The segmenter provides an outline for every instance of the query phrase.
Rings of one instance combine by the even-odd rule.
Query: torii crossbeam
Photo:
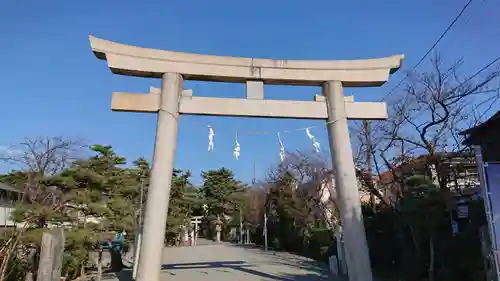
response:
[[[271,100],[251,98],[244,99],[236,98],[226,98],[204,97],[193,96],[191,90],[183,90],[180,96],[179,109],[179,114],[223,116],[256,117],[283,118],[308,119],[320,119],[324,120],[328,118],[327,108],[324,97],[319,95],[315,95],[315,101]],[[159,111],[160,107],[160,103],[161,89],[151,87],[149,94],[135,93],[113,92],[111,108],[115,111],[136,112],[148,112],[155,113]],[[347,96],[345,100],[346,112],[349,120],[373,119],[383,120],[387,118],[387,111],[386,104],[382,102],[354,102],[353,96]],[[251,87],[247,87],[247,96],[250,96]]]
[[[153,112],[158,114],[155,148],[149,188],[143,237],[137,276],[137,281],[159,281],[164,238],[177,137],[177,119],[180,114],[258,117],[316,119],[329,120],[327,127],[331,153],[336,173],[335,180],[338,196],[341,221],[344,230],[348,272],[351,281],[372,281],[372,276],[362,216],[347,122],[348,119],[387,119],[386,103],[368,102],[354,102],[352,97],[343,97],[343,87],[361,87],[380,86],[388,80],[390,74],[399,69],[404,56],[398,55],[378,59],[321,61],[256,59],[194,54],[144,48],[117,43],[89,36],[93,52],[100,59],[106,60],[112,73],[131,76],[162,78],[162,89],[152,88],[148,94],[113,93],[112,109],[118,111]],[[246,83],[247,99],[214,98],[193,96],[191,91],[183,89],[183,80],[216,81]],[[322,95],[315,96],[315,101],[264,100],[264,84],[322,86]]]

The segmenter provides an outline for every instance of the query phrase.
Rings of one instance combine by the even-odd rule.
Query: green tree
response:
[[[30,177],[29,173],[24,171],[13,171],[6,174],[0,175],[0,182],[7,184],[12,187],[19,189],[20,191],[23,190]]]
[[[148,178],[150,171],[149,163],[143,158],[137,159],[130,168],[125,168],[126,159],[116,154],[111,146],[97,145],[90,146],[91,156],[71,162],[66,161],[74,158],[69,155],[71,142],[61,141],[47,142],[54,145],[45,147],[51,151],[42,153],[39,142],[28,143],[36,146],[28,148],[26,154],[33,150],[33,157],[23,153],[19,160],[34,160],[23,166],[33,168],[0,175],[0,180],[23,191],[23,196],[13,212],[13,219],[28,226],[7,239],[1,241],[2,251],[0,258],[2,262],[0,280],[5,276],[5,267],[9,276],[19,276],[16,270],[31,265],[30,271],[36,274],[37,264],[30,261],[36,261],[39,251],[41,234],[49,226],[67,226],[65,252],[63,267],[63,274],[71,279],[84,275],[86,267],[89,263],[89,253],[102,248],[102,244],[108,239],[113,239],[115,232],[123,230],[130,234],[137,230],[139,209],[142,194],[143,204],[147,199]],[[189,183],[190,173],[174,170],[167,226],[167,234],[177,239],[193,210],[201,206],[196,189]],[[117,264],[121,267],[121,255],[112,252],[112,260],[120,260]],[[20,247],[29,249],[33,245],[35,250],[28,254],[23,251],[16,251]],[[14,259],[19,266],[11,271],[9,265]],[[130,239],[134,235],[126,235]]]
[[[227,216],[234,216],[237,211],[239,215],[239,211],[242,207],[241,193],[245,191],[246,186],[239,181],[235,179],[233,172],[229,169],[223,168],[202,172],[203,184],[198,190],[201,199],[207,207],[205,214],[205,222],[204,226],[210,237],[213,237],[215,232],[215,222],[219,221],[223,223],[223,240],[229,231],[229,221],[225,220]]]
[[[20,189],[23,193],[22,198],[16,203],[15,208],[11,215],[12,220],[23,225],[23,227],[15,228],[8,239],[2,243],[2,262],[0,276],[0,280],[9,275],[12,268],[7,269],[6,263],[13,260],[22,261],[33,274],[33,278],[36,279],[37,257],[40,252],[40,244],[41,234],[48,225],[57,226],[70,220],[66,213],[67,199],[62,189],[57,186],[58,182],[54,177],[67,167],[74,159],[81,147],[77,142],[57,137],[45,137],[47,138],[33,139],[27,138],[7,152],[0,156],[0,160],[16,166],[20,170],[1,176],[1,181]],[[24,251],[19,251],[20,247]]]
[[[180,243],[180,239],[184,231],[186,231],[185,227],[188,225],[193,208],[196,203],[196,194],[192,188],[189,179],[192,174],[188,171],[174,170],[173,174],[172,185],[170,193],[170,197],[168,213],[167,226],[165,236],[165,241],[167,245],[174,245]]]
[[[128,236],[130,240],[135,239],[138,231],[143,228],[145,208],[147,200],[147,195],[149,183],[150,165],[148,161],[141,157],[133,162],[134,166],[129,169],[129,172],[131,172],[137,183],[138,188],[136,190],[135,199],[133,203],[134,215],[133,217],[136,230],[133,234]]]
[[[237,201],[234,193],[244,191],[244,185],[235,179],[233,173],[230,169],[221,168],[216,170],[211,170],[206,172],[202,172],[203,184],[199,189],[199,193],[204,200],[208,207],[207,211],[208,215],[217,216],[221,216],[232,213],[236,209]]]
[[[294,175],[288,171],[284,171],[275,181],[270,189],[268,197],[269,218],[271,223],[271,237],[275,247],[296,252],[305,249],[314,224],[314,217],[306,197],[302,196],[301,191],[296,185],[296,179]]]
[[[400,203],[400,208],[404,221],[409,225],[412,237],[414,241],[416,249],[416,253],[419,259],[426,261],[428,278],[429,281],[434,280],[436,269],[436,246],[439,241],[440,234],[443,230],[443,226],[449,225],[449,216],[446,211],[446,207],[439,188],[431,182],[423,177],[419,176],[412,176],[406,180],[403,194],[403,198]]]
[[[66,248],[68,260],[67,264],[72,265],[77,264],[82,268],[88,263],[88,253],[96,248],[96,245],[101,245],[105,240],[113,237],[115,231],[125,231],[132,234],[135,229],[135,204],[138,191],[137,177],[133,170],[120,167],[126,163],[126,159],[118,155],[113,151],[111,146],[94,145],[89,148],[95,154],[84,160],[75,161],[72,166],[53,179],[58,181],[60,189],[64,191],[67,199],[69,201],[67,214],[72,217],[74,226],[67,237],[70,242]],[[121,265],[121,256],[112,254],[113,259],[119,259],[120,261],[112,263]],[[76,274],[76,268],[71,268],[70,276]]]

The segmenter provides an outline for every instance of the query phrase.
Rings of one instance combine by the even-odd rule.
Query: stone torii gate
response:
[[[322,61],[259,59],[193,54],[144,48],[116,43],[90,36],[91,47],[97,58],[105,60],[113,73],[130,76],[162,78],[162,89],[152,89],[146,94],[124,93],[112,93],[112,109],[117,111],[150,112],[158,114],[156,138],[144,225],[143,241],[139,261],[137,281],[159,281],[164,238],[171,184],[179,116],[183,114],[256,117],[314,119],[328,120],[327,127],[332,158],[336,172],[335,181],[338,192],[340,214],[345,236],[346,257],[350,281],[372,281],[372,275],[361,210],[347,120],[352,119],[387,119],[387,109],[384,102],[355,102],[343,95],[343,87],[359,87],[380,86],[388,80],[390,74],[399,69],[404,55],[396,55],[379,59]],[[213,81],[246,83],[246,99],[202,97],[193,96],[191,91],[183,88],[183,80]],[[317,95],[314,101],[264,100],[264,84],[322,86],[322,95]]]

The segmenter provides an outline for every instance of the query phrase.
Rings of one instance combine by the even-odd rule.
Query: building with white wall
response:
[[[22,195],[21,191],[10,186],[6,184],[0,182],[0,227],[14,227],[14,222],[10,218],[15,202],[20,199]]]

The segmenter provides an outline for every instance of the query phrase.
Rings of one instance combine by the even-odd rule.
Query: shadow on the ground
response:
[[[311,274],[285,274],[280,276],[278,280],[297,281],[341,281],[341,279],[332,279],[332,277],[327,276],[323,275]]]
[[[132,276],[132,272],[133,266],[129,261],[130,265],[122,264],[122,270],[118,272],[114,272],[112,269],[108,268],[103,270],[102,279],[103,280],[111,280],[115,278],[116,278],[120,281],[131,281],[133,280]],[[96,268],[93,273],[96,274]]]
[[[117,279],[120,281],[133,281],[132,275],[132,271],[129,269],[127,269],[120,272],[110,273],[112,272],[104,273],[103,272],[102,279],[103,280],[113,280]]]
[[[284,252],[264,252],[261,254],[272,256],[273,263],[284,265],[301,269],[311,271],[322,274],[327,275],[329,274],[329,270],[326,264],[304,257],[292,255],[288,253]]]
[[[253,269],[254,266],[244,261],[219,261],[215,262],[205,262],[189,263],[167,264],[162,265],[162,270],[169,270],[196,269],[218,269],[222,270],[229,269],[242,272],[260,277],[265,278],[272,280],[283,281],[315,281],[330,280],[327,274],[323,274],[322,272],[301,275],[295,274],[274,275],[266,273]]]
[[[253,269],[254,265],[249,264],[244,261],[219,261],[215,262],[208,262],[186,263],[166,264],[162,265],[162,270],[164,270],[171,275],[175,275],[175,272],[171,272],[169,271],[195,269],[213,269],[221,271],[230,272],[229,270],[233,270],[242,272],[262,278],[279,281],[315,281],[332,280],[327,273],[322,270],[318,271],[313,271],[313,273],[303,274],[288,274],[284,273],[279,275],[275,275],[266,273]],[[111,274],[106,272],[103,276],[103,280],[107,280],[115,278],[121,281],[132,281],[132,272],[129,268],[123,271]],[[305,269],[311,270],[311,267],[307,268],[303,265]]]
[[[262,246],[254,244],[231,244],[235,247],[239,248],[243,248],[247,250],[254,250],[255,253],[266,256],[270,257],[274,264],[279,264],[306,270],[312,271],[319,274],[325,275],[329,275],[329,270],[327,265],[321,262],[313,260],[307,257],[302,256],[286,252],[269,249],[268,251],[264,251]]]
[[[118,279],[120,281],[133,281],[132,274],[132,270],[127,268],[119,272],[115,272],[105,271],[102,275],[102,280],[114,280]]]

